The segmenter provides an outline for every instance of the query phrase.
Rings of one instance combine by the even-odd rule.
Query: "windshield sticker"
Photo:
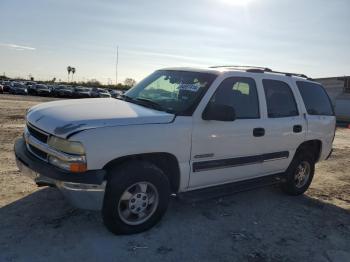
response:
[[[181,83],[177,88],[180,90],[195,92],[197,92],[199,89],[201,87],[195,84],[183,84]]]

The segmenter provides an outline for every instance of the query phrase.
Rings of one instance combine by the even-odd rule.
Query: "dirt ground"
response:
[[[13,153],[13,141],[22,134],[24,123],[23,117],[26,109],[40,102],[51,100],[46,98],[0,95],[0,261],[181,261],[326,261],[350,261],[350,129],[338,128],[334,144],[334,153],[330,159],[317,165],[315,178],[306,195],[298,197],[287,196],[280,192],[277,186],[268,187],[236,194],[231,196],[202,202],[190,203],[173,199],[164,218],[156,227],[145,233],[129,236],[114,236],[104,228],[99,212],[77,210],[69,206],[57,190],[50,188],[38,188],[30,179],[20,176],[15,164]]]

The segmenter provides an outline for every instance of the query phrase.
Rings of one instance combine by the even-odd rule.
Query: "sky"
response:
[[[67,65],[76,67],[75,80],[82,81],[96,79],[104,83],[116,83],[116,50],[119,45],[118,82],[123,82],[125,78],[130,77],[139,81],[155,70],[166,67],[179,66],[206,67],[216,65],[249,65],[270,67],[275,70],[303,73],[315,78],[333,76],[350,75],[350,13],[350,0],[342,0],[182,0],[140,1],[131,0],[0,0],[0,73],[12,77],[33,77],[40,80],[47,80],[55,78],[67,81]]]

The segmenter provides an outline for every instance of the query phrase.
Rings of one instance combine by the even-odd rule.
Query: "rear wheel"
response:
[[[104,223],[109,230],[115,234],[130,234],[142,232],[154,226],[160,219],[167,209],[170,193],[170,189],[169,182],[163,171],[156,166],[150,163],[142,161],[131,161],[119,167],[111,168],[110,173],[110,178],[107,184],[102,212]]]
[[[300,153],[295,156],[286,172],[286,181],[281,184],[282,190],[288,194],[293,195],[299,195],[304,193],[309,187],[312,181],[314,174],[315,167],[315,163],[314,159],[312,155],[307,153]]]

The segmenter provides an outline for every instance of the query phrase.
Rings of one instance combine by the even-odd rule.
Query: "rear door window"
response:
[[[269,118],[273,118],[288,117],[295,116],[299,115],[296,102],[290,86],[285,82],[277,80],[263,79],[263,85],[266,98],[267,108]]]
[[[326,115],[330,116],[334,115],[334,113],[332,105],[328,95],[322,86],[318,84],[309,82],[301,81],[297,81],[297,85],[300,93],[304,102],[306,109],[309,115]]]

